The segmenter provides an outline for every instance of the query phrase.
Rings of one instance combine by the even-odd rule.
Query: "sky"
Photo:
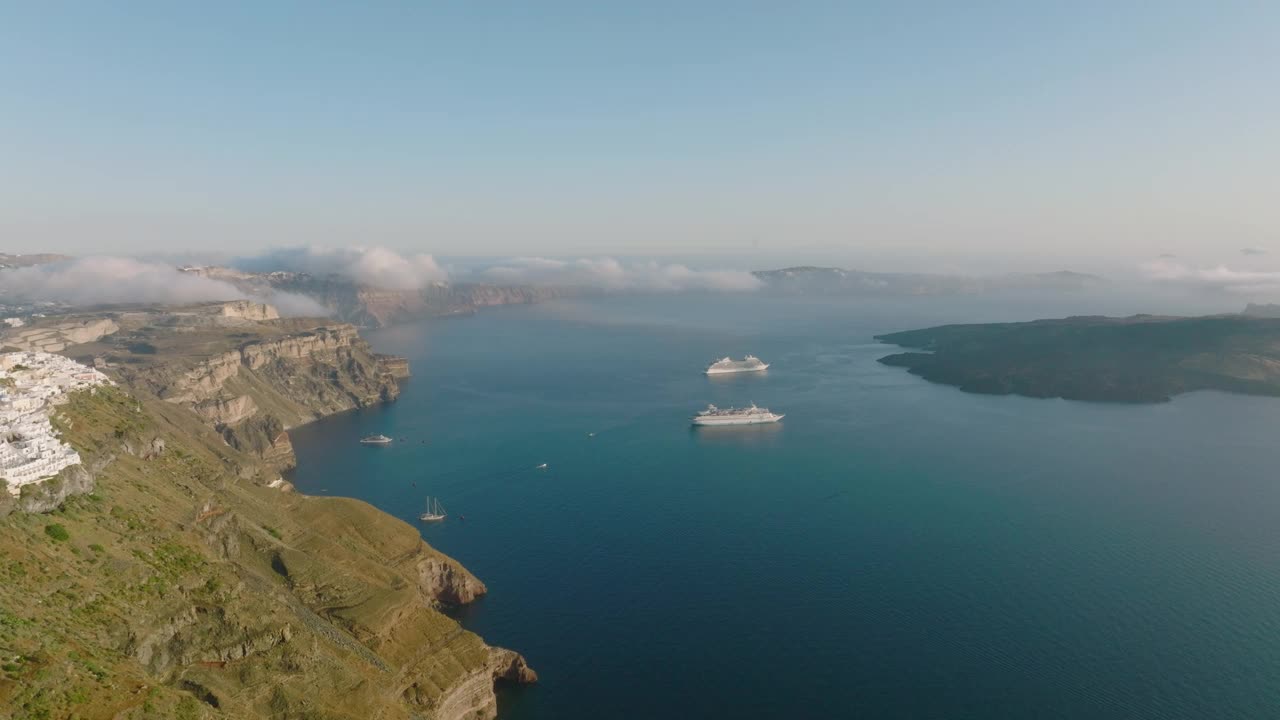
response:
[[[682,256],[822,260],[887,269],[941,270],[986,264],[1034,269],[1128,265],[1170,254],[1189,262],[1268,270],[1280,254],[1280,4],[1264,2],[757,2],[745,0],[495,3],[461,2],[0,2],[0,251],[122,254],[194,251],[250,253],[266,247],[371,245],[446,256]]]

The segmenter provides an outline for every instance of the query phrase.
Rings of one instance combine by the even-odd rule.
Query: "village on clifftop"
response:
[[[65,468],[80,463],[79,454],[57,437],[49,418],[54,406],[66,402],[68,393],[112,382],[102,373],[59,355],[41,352],[0,353],[0,477],[11,495],[18,496],[23,486],[44,481],[55,476]]]

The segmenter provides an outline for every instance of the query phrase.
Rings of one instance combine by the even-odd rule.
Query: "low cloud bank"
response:
[[[1222,265],[1210,268],[1196,268],[1166,259],[1161,259],[1142,265],[1141,270],[1148,279],[1162,283],[1178,285],[1207,290],[1212,290],[1243,294],[1256,294],[1275,295],[1280,294],[1280,271],[1263,271],[1235,270]]]
[[[180,271],[171,265],[113,256],[91,256],[55,263],[0,271],[0,297],[37,301],[59,302],[75,305],[122,304],[185,304],[246,299],[273,304],[284,315],[326,315],[327,311],[318,303],[308,298],[290,293],[275,293],[264,296],[250,295],[226,282]]]
[[[272,250],[261,255],[236,259],[233,264],[239,269],[256,272],[291,271],[320,276],[335,275],[349,279],[361,284],[388,290],[412,290],[448,280],[448,275],[430,254],[405,254],[383,247],[330,248],[319,246],[304,246]]]
[[[625,290],[663,292],[697,290],[728,291],[751,291],[762,287],[761,281],[749,272],[726,270],[696,270],[680,264],[663,264],[652,262],[625,264],[612,258],[585,258],[573,260],[561,260],[536,257],[525,257],[513,259],[481,271],[477,274],[485,281],[500,284],[524,284],[591,287],[617,291]]]

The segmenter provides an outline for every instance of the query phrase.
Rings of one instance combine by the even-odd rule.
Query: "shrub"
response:
[[[54,540],[60,542],[68,540],[70,536],[67,530],[60,524],[52,524],[46,525],[44,529],[45,534]]]

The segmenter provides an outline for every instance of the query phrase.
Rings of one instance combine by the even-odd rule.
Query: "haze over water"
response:
[[[422,527],[424,538],[484,579],[491,595],[462,613],[463,622],[491,643],[522,651],[542,678],[538,685],[504,693],[502,718],[809,717],[934,718],[1253,718],[1273,716],[1280,703],[1280,490],[1275,480],[1280,400],[1199,392],[1162,405],[1124,406],[964,394],[874,362],[892,349],[872,341],[874,334],[950,321],[1024,319],[1045,314],[1018,303],[913,301],[838,303],[728,296],[670,297],[560,303],[509,309],[371,333],[376,350],[410,356],[414,375],[395,404],[329,418],[291,432],[300,464],[293,480],[304,493],[357,496]],[[710,401],[723,406],[753,402],[787,414],[780,426],[691,430],[687,419]],[[750,352],[774,364],[767,374],[714,380],[700,374],[711,359]],[[437,495],[451,512],[447,522],[427,527],[415,521],[426,495]],[[358,437],[379,431],[398,439],[388,448],[359,447]]]

